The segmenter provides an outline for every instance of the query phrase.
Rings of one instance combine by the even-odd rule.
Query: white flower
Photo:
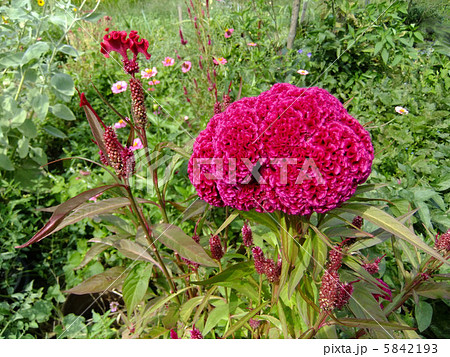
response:
[[[408,110],[400,106],[396,106],[395,109],[396,112],[403,115],[407,115],[409,112]]]
[[[310,73],[306,70],[302,69],[301,69],[296,72],[302,75],[307,75]]]

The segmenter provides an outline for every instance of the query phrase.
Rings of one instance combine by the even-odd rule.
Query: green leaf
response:
[[[378,184],[367,184],[359,185],[356,190],[354,196],[359,195],[363,193],[368,192],[379,189],[380,188],[388,186],[388,184],[382,184],[376,183]]]
[[[24,122],[18,129],[25,137],[29,138],[33,138],[37,136],[37,129],[34,123],[31,119],[26,119]]]
[[[46,125],[48,126],[44,126],[44,130],[51,135],[55,137],[63,139],[67,138],[66,134],[64,133],[60,130],[50,125]]]
[[[376,56],[382,49],[384,45],[384,41],[381,41],[376,43],[374,49],[373,56]]]
[[[389,53],[386,48],[384,48],[381,53],[381,58],[382,56],[383,62],[387,65],[388,63]]]
[[[268,303],[269,302],[263,302],[257,307],[253,310],[248,313],[243,317],[236,323],[225,333],[223,337],[224,339],[228,337],[241,328],[248,320],[252,318],[260,312]]]
[[[415,318],[416,318],[419,331],[421,332],[427,329],[430,325],[432,320],[433,310],[432,306],[428,303],[424,301],[420,301],[418,302],[420,303],[415,305]]]
[[[47,95],[45,94],[37,94],[32,98],[31,103],[33,109],[37,118],[43,120],[46,116],[48,112],[49,104],[49,99]]]
[[[230,224],[239,216],[239,211],[235,210],[229,216],[217,230],[214,234],[215,235],[217,235]]]
[[[58,52],[61,52],[70,56],[74,57],[78,57],[79,54],[78,54],[77,50],[73,47],[69,45],[65,44],[58,48]]]
[[[151,268],[145,264],[138,264],[132,269],[126,278],[123,285],[122,290],[123,294],[123,298],[127,307],[128,314],[131,314],[136,306],[142,301],[148,288],[151,274]]]
[[[187,322],[191,316],[192,312],[196,306],[200,305],[204,297],[205,296],[198,296],[190,299],[181,306],[180,311],[180,317],[181,321]]]
[[[254,264],[251,260],[246,262],[243,262],[235,264],[216,275],[208,279],[201,281],[192,281],[191,284],[202,285],[212,285],[210,284],[222,285],[219,283],[237,281],[248,275],[252,274],[254,271]]]
[[[24,138],[19,139],[18,144],[17,151],[21,159],[25,158],[28,154],[29,150],[29,141],[27,138],[23,137]]]
[[[430,298],[435,299],[450,299],[450,284],[447,282],[423,282],[419,287],[414,290],[419,295]]]
[[[292,273],[291,273],[288,285],[288,298],[290,299],[302,277],[304,273],[310,262],[312,254],[312,246],[311,248],[312,238],[307,238],[304,243],[299,250],[299,257],[295,263],[295,267]]]
[[[94,258],[108,248],[108,245],[99,243],[95,243],[86,253],[84,257],[82,262],[80,264],[75,270],[76,270],[80,269],[84,267]]]
[[[218,325],[220,321],[224,320],[225,322],[228,318],[229,312],[229,308],[228,304],[224,304],[216,307],[210,312],[204,328],[202,331],[203,337]]]
[[[349,204],[343,204],[341,207],[334,210],[335,213],[348,212],[358,215],[398,237],[404,240],[422,250],[428,254],[449,265],[450,263],[434,250],[426,244],[409,229],[389,214],[373,206],[369,206],[364,204],[351,203]]]
[[[14,167],[10,159],[4,154],[0,154],[0,169],[6,170],[9,171],[14,171]]]
[[[400,324],[391,322],[371,320],[369,319],[361,319],[345,318],[341,318],[336,321],[329,323],[335,323],[350,327],[365,328],[387,330],[389,329],[394,330],[413,330],[414,328],[407,325]]]
[[[49,46],[46,42],[40,41],[39,41],[30,46],[25,52],[22,58],[22,65],[26,64],[33,59],[37,59],[42,55],[49,51]]]
[[[205,209],[207,209],[208,205],[205,201],[198,199],[193,203],[186,209],[183,212],[183,217],[182,222],[195,217],[200,216],[204,213]]]
[[[64,292],[79,295],[95,293],[102,293],[106,291],[110,291],[120,286],[123,281],[125,277],[124,272],[126,268],[117,266],[107,270],[99,274],[93,276],[89,278],[80,284]]]
[[[61,94],[65,97],[69,97],[73,96],[75,88],[74,86],[74,82],[71,76],[61,73],[56,73],[51,79],[50,84],[51,82],[51,85],[57,93]]]
[[[178,226],[163,223],[152,226],[154,233],[154,239],[160,241],[169,248],[177,252],[183,257],[205,266],[216,267],[217,263],[206,253],[206,251],[189,236],[184,233]]]
[[[279,226],[277,223],[278,221],[274,218],[273,218],[271,214],[267,213],[262,213],[254,211],[256,210],[253,210],[249,211],[240,211],[240,215],[245,218],[261,224],[269,228],[276,234],[279,232]]]
[[[56,116],[59,118],[66,120],[71,121],[76,119],[74,114],[73,113],[68,107],[63,104],[55,104],[54,106],[50,107],[51,112]]]
[[[23,52],[19,52],[17,53],[12,53],[8,54],[0,59],[0,65],[5,68],[12,68],[20,66],[22,63]]]

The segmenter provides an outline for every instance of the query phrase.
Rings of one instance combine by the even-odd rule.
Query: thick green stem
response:
[[[138,217],[141,226],[145,233],[147,241],[148,241],[149,245],[152,249],[161,267],[161,269],[167,280],[171,289],[171,293],[175,293],[177,290],[167,269],[153,241],[149,226],[145,219],[142,211],[138,207],[135,199],[129,187],[127,187],[127,190],[131,205],[133,209],[136,213]],[[177,294],[176,298],[179,304],[181,303],[179,296]]]
[[[169,223],[168,217],[167,215],[165,201],[160,192],[158,184],[157,168],[153,169],[149,151],[148,148],[148,142],[145,130],[142,130],[141,137],[142,142],[143,140],[144,151],[145,149],[145,155],[149,169],[150,169],[150,173],[152,176],[153,182],[157,196],[158,201],[160,206],[160,210],[164,221],[165,223]]]

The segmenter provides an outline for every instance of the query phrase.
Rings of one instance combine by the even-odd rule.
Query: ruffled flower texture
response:
[[[110,52],[114,51],[118,53],[122,56],[124,60],[129,60],[127,52],[129,49],[133,54],[133,61],[135,61],[137,57],[138,53],[143,53],[147,60],[152,56],[148,52],[149,42],[145,39],[141,39],[136,31],[130,31],[129,36],[126,31],[111,31],[103,37],[103,40],[101,44],[101,53],[108,59]]]
[[[323,213],[335,208],[352,196],[358,184],[364,183],[370,174],[374,153],[369,133],[352,117],[335,97],[325,90],[317,87],[301,88],[285,83],[277,83],[270,90],[255,97],[244,98],[229,105],[224,112],[215,114],[196,140],[188,168],[189,178],[195,187],[200,198],[214,206],[228,206],[245,211],[251,210],[272,212],[278,210],[291,214],[307,215],[313,212]],[[280,159],[287,159],[294,164],[280,164]],[[260,175],[259,180],[255,179],[258,175],[252,175],[253,170]]]

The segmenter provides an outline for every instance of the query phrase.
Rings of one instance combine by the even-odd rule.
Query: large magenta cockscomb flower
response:
[[[190,179],[202,199],[215,206],[229,206],[241,210],[273,211],[280,210],[288,214],[310,215],[313,211],[321,213],[333,209],[353,195],[358,184],[364,183],[370,173],[373,159],[373,148],[369,134],[346,110],[338,100],[324,89],[316,88],[299,88],[291,84],[279,83],[257,97],[244,98],[229,105],[226,110],[213,116],[206,128],[197,137],[188,170]]]

